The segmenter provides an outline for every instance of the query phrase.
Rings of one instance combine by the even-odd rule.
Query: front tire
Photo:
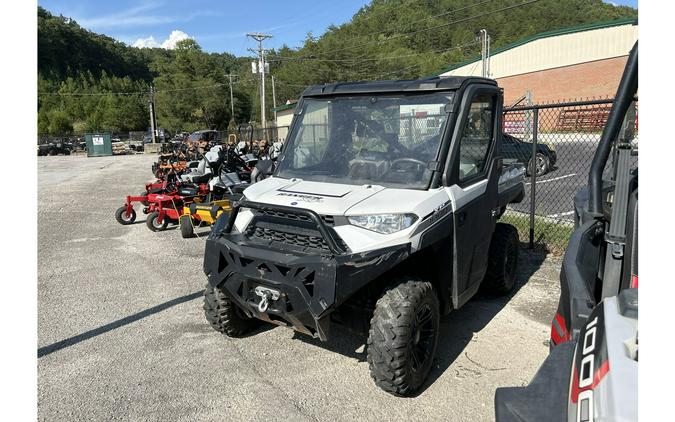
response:
[[[215,330],[230,337],[240,337],[245,335],[259,325],[259,320],[247,317],[237,307],[229,297],[218,287],[212,287],[208,282],[204,292],[204,300],[203,307],[206,319]]]
[[[425,381],[431,369],[438,343],[440,318],[439,302],[431,283],[411,278],[386,291],[378,301],[372,318],[369,332],[367,357],[371,375],[377,385],[385,391],[397,396],[409,396],[415,393]]]
[[[535,169],[535,176],[537,177],[545,175],[549,171],[550,163],[549,158],[545,155],[541,153],[537,153],[534,160],[530,159],[528,163],[526,175],[531,177],[533,165]]]
[[[154,232],[161,231],[165,230],[169,223],[168,217],[164,216],[164,217],[161,223],[158,222],[159,212],[156,211],[149,214],[146,219],[146,224],[149,229]]]
[[[192,238],[194,235],[194,229],[191,217],[189,214],[184,214],[179,217],[179,222],[180,230],[182,238]]]
[[[115,211],[115,217],[118,223],[124,225],[129,225],[134,223],[136,219],[136,214],[135,210],[131,209],[131,213],[127,214],[127,206],[122,206]]]
[[[497,223],[492,238],[489,250],[488,263],[486,273],[483,281],[481,287],[482,292],[494,295],[504,295],[510,293],[514,288],[516,283],[519,247],[518,242],[519,241],[517,228],[509,224]]]

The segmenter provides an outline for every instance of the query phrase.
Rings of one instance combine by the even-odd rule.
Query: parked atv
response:
[[[413,81],[387,81],[314,86],[305,91],[298,105],[285,146],[272,176],[250,186],[228,216],[225,212],[216,223],[206,243],[204,269],[208,279],[204,301],[205,317],[214,329],[229,336],[238,337],[250,332],[260,320],[289,327],[322,340],[330,339],[332,322],[355,326],[370,319],[367,352],[371,375],[377,385],[389,393],[408,397],[420,389],[430,373],[440,336],[440,316],[461,307],[480,290],[495,294],[508,294],[515,286],[519,246],[517,229],[497,221],[508,204],[521,201],[524,195],[523,166],[503,164],[501,150],[502,92],[494,80],[470,77],[437,77]]]
[[[638,172],[632,163],[637,151],[634,145],[635,112],[634,101],[638,86],[638,48],[636,43],[630,54],[609,116],[591,166],[588,185],[574,197],[576,228],[572,234],[562,263],[560,302],[551,326],[551,352],[527,387],[498,388],[495,397],[496,420],[500,422],[569,421],[637,421],[638,329]],[[611,155],[612,161],[611,171],[603,178],[603,171]]]

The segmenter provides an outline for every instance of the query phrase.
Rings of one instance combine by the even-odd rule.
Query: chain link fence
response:
[[[523,164],[526,169],[526,197],[520,204],[511,204],[502,218],[517,227],[522,240],[529,243],[531,247],[542,247],[553,252],[563,252],[574,228],[575,213],[573,203],[575,194],[587,184],[591,163],[613,103],[613,99],[603,99],[552,104],[543,104],[505,109],[503,121],[504,142],[502,148],[505,160],[514,160]],[[637,112],[632,123],[637,134]],[[637,135],[632,142],[637,143]],[[637,156],[633,163],[637,166]]]

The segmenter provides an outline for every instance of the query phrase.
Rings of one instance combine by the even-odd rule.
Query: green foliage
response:
[[[225,74],[241,67],[249,59],[238,59],[230,54],[208,54],[192,39],[180,41],[175,50],[132,48],[111,38],[85,30],[72,20],[64,17],[56,17],[38,6],[38,134],[59,135],[104,130],[119,132],[143,130],[149,127],[149,92],[151,84],[156,87],[156,112],[159,126],[172,132],[210,128],[226,129],[233,117],[238,123],[250,120],[251,100],[249,96],[250,88],[244,84],[234,88],[235,116],[231,116],[229,89]]]

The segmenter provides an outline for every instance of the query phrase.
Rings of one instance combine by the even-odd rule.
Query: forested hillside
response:
[[[158,124],[170,131],[187,130],[209,127],[223,129],[233,120],[238,123],[260,120],[256,77],[250,73],[250,58],[239,58],[227,53],[204,53],[195,41],[185,40],[174,50],[132,48],[111,38],[85,30],[68,18],[54,16],[38,7],[38,124],[39,133],[61,134],[94,130],[144,130],[148,125],[147,111],[148,89],[152,83],[158,91],[157,106]],[[351,80],[394,79],[426,76],[479,54],[480,48],[475,32],[484,27],[491,36],[493,49],[537,33],[587,23],[602,22],[637,16],[637,10],[627,7],[618,7],[594,0],[374,0],[343,25],[330,27],[322,36],[308,35],[301,49],[285,47],[267,54],[275,78],[278,103],[297,98],[307,84]],[[240,75],[235,86],[235,116],[230,116],[229,89],[225,74],[231,71]],[[272,105],[271,89],[266,103]]]
[[[69,18],[51,15],[48,11],[38,7],[38,133],[60,135],[101,130],[120,132],[146,129],[149,125],[148,103],[150,86],[154,85],[156,92],[156,105],[158,124],[169,131],[194,130],[208,127],[226,129],[231,119],[229,88],[225,74],[249,63],[250,59],[236,57],[228,53],[210,54],[203,52],[197,43],[192,40],[181,41],[175,50],[133,48],[111,38],[88,31]],[[245,122],[250,121],[252,89],[243,83],[234,86],[234,121]]]

